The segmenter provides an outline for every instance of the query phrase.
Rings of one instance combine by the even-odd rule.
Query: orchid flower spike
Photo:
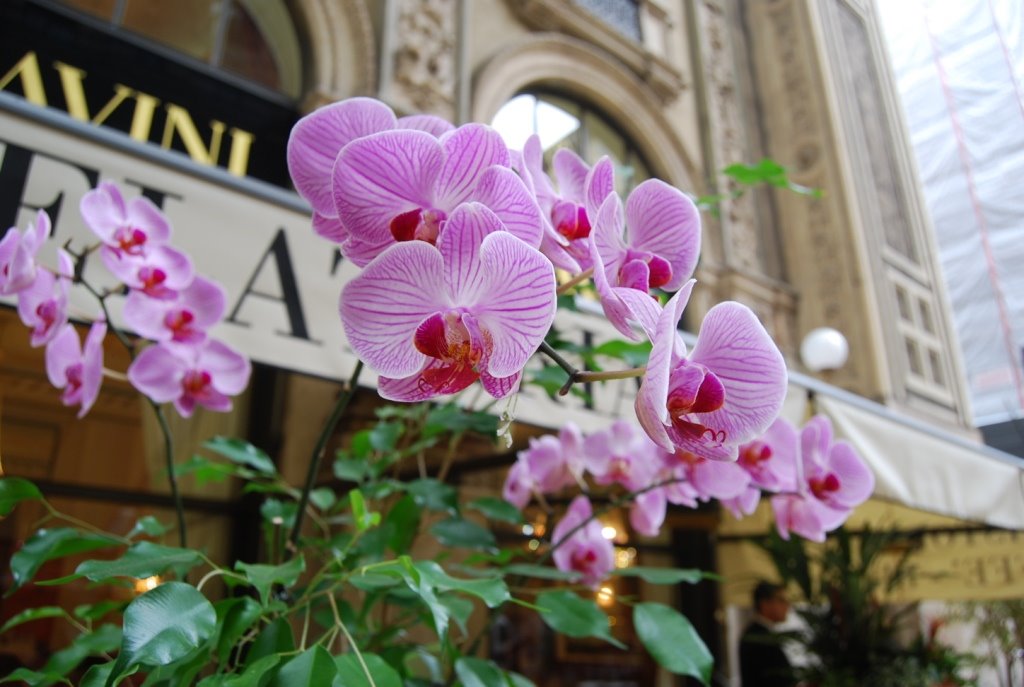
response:
[[[30,287],[35,282],[37,272],[36,257],[41,247],[51,233],[51,223],[48,214],[40,209],[34,221],[22,233],[15,227],[11,227],[0,240],[0,295],[11,295]]]

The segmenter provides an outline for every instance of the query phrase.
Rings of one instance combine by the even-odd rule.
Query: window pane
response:
[[[641,35],[638,2],[634,0],[575,0],[576,4],[597,16],[624,35],[636,41],[641,41]]]
[[[124,27],[165,44],[197,59],[208,62],[212,55],[223,4],[222,0],[177,0],[171,3],[164,0],[128,0],[123,21]]]
[[[117,0],[61,0],[61,3],[108,21],[112,20],[115,7]]]
[[[258,27],[246,9],[236,2],[232,2],[230,19],[226,32],[222,58],[219,66],[246,78],[274,89],[281,89],[281,82],[279,70],[265,40]]]

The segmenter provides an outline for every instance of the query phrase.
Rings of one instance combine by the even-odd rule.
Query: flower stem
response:
[[[562,396],[567,395],[573,386],[578,383],[624,379],[639,377],[644,375],[646,371],[645,367],[630,368],[625,370],[595,372],[578,369],[566,360],[547,342],[542,342],[538,350],[546,355],[560,367],[568,373],[569,378],[557,393]]]
[[[593,268],[590,268],[576,275],[568,281],[558,286],[556,290],[556,295],[563,295],[576,286],[590,278],[593,274]]]
[[[150,399],[150,404],[153,409],[161,429],[164,439],[164,449],[167,473],[176,511],[180,546],[186,549],[187,535],[183,502],[178,485],[174,468],[173,443],[172,434],[165,414],[161,406]]]
[[[314,486],[319,472],[320,464],[328,442],[357,389],[358,380],[363,368],[363,361],[358,361],[352,374],[322,430],[311,457],[307,472],[306,481],[301,494],[294,524],[288,541],[289,559],[297,550],[297,546],[310,494]]]

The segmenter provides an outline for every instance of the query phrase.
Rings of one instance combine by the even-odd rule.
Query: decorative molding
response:
[[[305,71],[308,85],[301,106],[305,112],[346,97],[373,94],[376,89],[376,42],[366,0],[294,0],[295,14],[299,29],[308,42],[308,63]]]
[[[531,87],[544,86],[583,98],[609,116],[622,131],[638,145],[655,174],[672,184],[697,194],[702,193],[702,176],[675,133],[676,129],[665,117],[662,104],[652,97],[648,88],[630,70],[597,47],[581,40],[554,33],[535,33],[515,42],[478,67],[473,80],[472,120],[489,122],[502,105],[522,90]]]
[[[663,55],[654,54],[648,47],[625,36],[593,14],[577,6],[570,0],[507,0],[508,4],[525,23],[532,28],[545,31],[557,31],[602,47],[625,65],[653,91],[664,105],[677,98],[687,86],[680,71],[671,65]],[[649,32],[652,23],[662,21],[662,40],[667,32],[668,14],[659,6],[646,2],[642,8],[641,22]],[[664,41],[663,49],[667,50],[671,41]]]
[[[395,43],[392,48],[393,72],[390,76],[390,92],[383,95],[400,110],[432,113],[451,119],[455,116],[457,0],[396,0],[398,4],[395,27],[391,27]]]

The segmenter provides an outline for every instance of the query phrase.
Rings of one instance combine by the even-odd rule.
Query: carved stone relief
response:
[[[454,119],[456,75],[456,0],[399,0],[399,10],[395,29],[393,93],[389,94],[399,108],[411,111],[425,111]]]

